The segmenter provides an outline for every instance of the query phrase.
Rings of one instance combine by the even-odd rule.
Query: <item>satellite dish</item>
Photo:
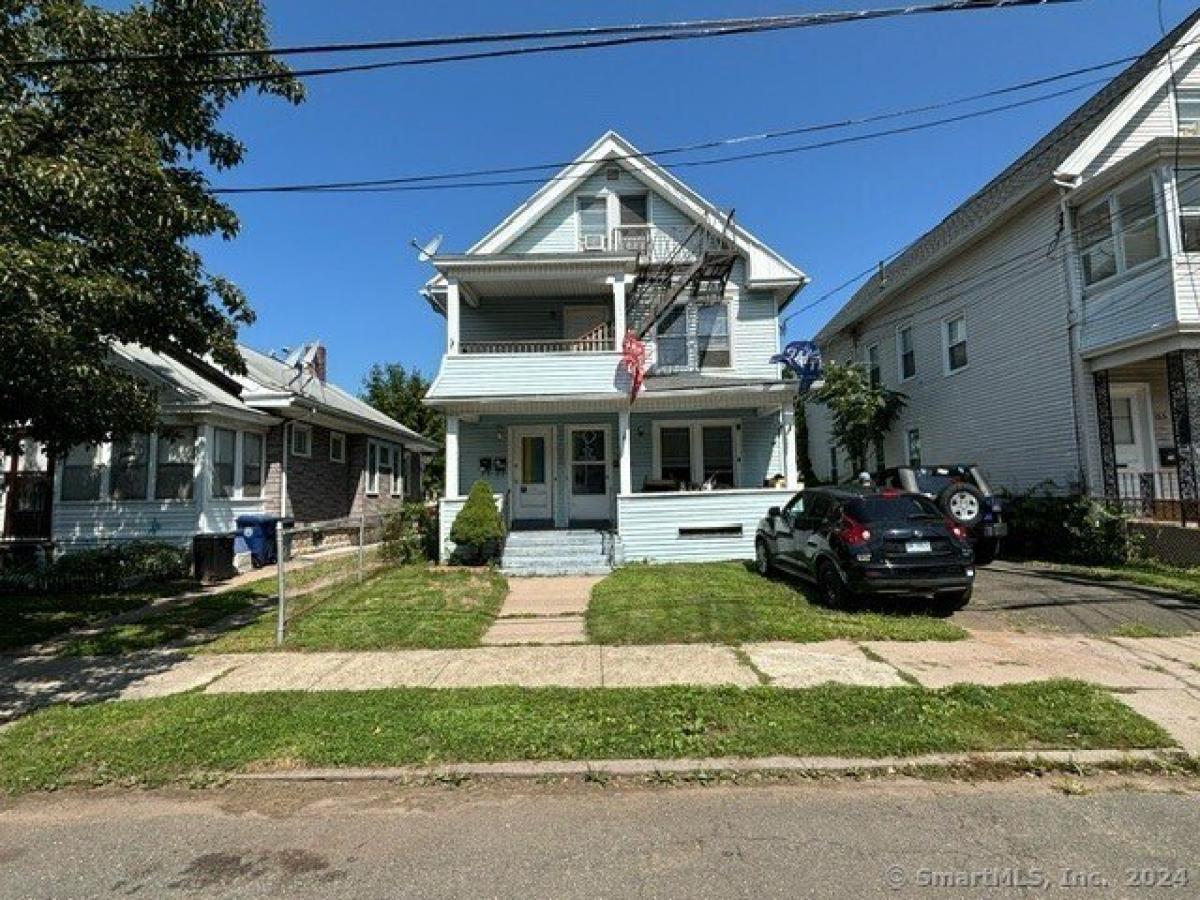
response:
[[[438,234],[423,245],[418,243],[415,238],[409,242],[418,252],[418,258],[420,262],[428,262],[435,256],[444,239],[444,235]]]

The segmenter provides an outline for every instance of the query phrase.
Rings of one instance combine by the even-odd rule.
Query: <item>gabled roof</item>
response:
[[[403,438],[424,449],[437,449],[432,442],[329,381],[323,382],[274,357],[243,345],[239,345],[247,370],[248,378],[239,378],[245,386],[242,397],[251,406],[271,395],[285,394],[298,401],[307,401],[317,405],[326,413],[350,419]]]
[[[467,255],[486,255],[501,254],[561,201],[567,198],[585,181],[605,165],[615,162],[647,186],[674,204],[691,219],[718,233],[725,229],[726,213],[697,193],[665,168],[643,154],[631,142],[610,129],[572,162],[547,180],[545,184],[467,251]],[[735,219],[730,230],[730,236],[747,261],[747,280],[751,285],[786,290],[789,298],[810,280],[803,272],[740,225]],[[426,282],[424,294],[444,289],[445,278],[440,274]]]
[[[1129,119],[1153,92],[1161,88],[1172,76],[1167,61],[1168,52],[1181,43],[1187,45],[1171,56],[1174,67],[1199,49],[1200,8],[1042,138],[1036,144],[928,232],[912,243],[902,254],[871,277],[818,333],[817,341],[827,340],[882,304],[900,288],[929,271],[954,251],[979,239],[1020,202],[1057,181],[1068,183],[1078,178],[1088,163],[1102,150],[1115,128]]]
[[[252,408],[242,398],[237,384],[232,382],[222,373],[217,377],[205,377],[200,370],[175,356],[150,350],[138,345],[121,343],[113,346],[112,351],[115,363],[156,388],[163,408],[169,412],[209,409],[234,413],[243,416],[269,418],[266,414]]]

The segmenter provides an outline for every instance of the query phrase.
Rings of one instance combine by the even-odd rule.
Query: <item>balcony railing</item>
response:
[[[577,338],[563,339],[508,340],[500,341],[466,341],[461,344],[460,352],[464,354],[526,354],[603,352],[614,350],[613,326],[605,322]]]
[[[1151,470],[1142,472],[1134,471],[1118,471],[1118,496],[1106,498],[1109,504],[1132,517],[1154,521],[1187,523],[1200,520],[1200,505],[1195,501],[1183,501],[1176,470]]]
[[[638,254],[646,262],[664,262],[668,260],[681,263],[694,262],[707,250],[718,249],[728,249],[728,242],[704,229],[689,227],[662,227],[648,224],[618,226],[607,236],[581,236],[579,250],[603,250]]]

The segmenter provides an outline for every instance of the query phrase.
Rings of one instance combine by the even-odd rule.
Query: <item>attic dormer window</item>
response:
[[[616,166],[610,166],[606,168],[605,175],[607,181],[616,181],[620,180],[621,172],[620,168]]]

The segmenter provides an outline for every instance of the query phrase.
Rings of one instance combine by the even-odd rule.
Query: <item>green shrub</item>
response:
[[[189,576],[189,555],[184,549],[161,542],[131,542],[101,548],[64,554],[47,566],[26,568],[0,580],[0,590],[11,593],[120,590],[183,579]]]
[[[450,538],[456,546],[452,562],[464,564],[480,564],[492,562],[499,557],[505,534],[505,529],[490,486],[486,481],[478,480],[473,485],[467,500],[451,527]]]
[[[1099,502],[1085,496],[1054,494],[1051,485],[1044,485],[1027,494],[1004,497],[1004,516],[1010,532],[1001,544],[1004,557],[1086,565],[1122,565],[1136,555],[1136,543],[1126,516]]]
[[[410,502],[385,514],[382,529],[381,555],[383,559],[398,564],[408,564],[436,560],[438,527],[436,511],[421,502]]]

